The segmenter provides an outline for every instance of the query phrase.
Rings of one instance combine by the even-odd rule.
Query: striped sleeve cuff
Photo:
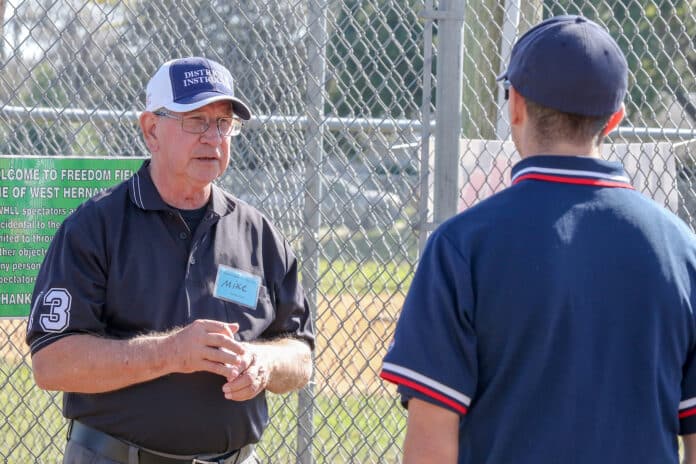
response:
[[[679,403],[679,410],[678,414],[679,420],[679,434],[682,435],[696,433],[696,396],[688,399],[684,400]]]
[[[463,415],[467,413],[471,401],[469,397],[441,383],[407,368],[390,363],[384,362],[382,368],[380,377],[390,382],[410,388],[423,394],[443,404],[447,407],[456,411]]]
[[[696,414],[696,398],[690,398],[679,403],[679,419],[685,418]]]

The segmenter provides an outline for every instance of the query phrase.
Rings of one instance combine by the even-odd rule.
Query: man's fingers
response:
[[[219,333],[224,334],[229,336],[233,336],[239,329],[239,323],[228,323],[220,321],[204,319],[200,319],[193,322],[196,324],[200,324],[207,332],[214,333]]]
[[[227,378],[232,374],[233,368],[216,362],[208,361],[203,361],[201,370],[216,374],[221,376]]]
[[[239,325],[235,323],[227,323],[211,320],[196,320],[182,330],[172,334],[174,340],[172,354],[178,357],[180,366],[179,371],[186,373],[198,371],[206,371],[216,373],[230,379],[236,377],[247,368],[246,352],[244,344],[235,340],[234,335],[239,329]]]
[[[213,348],[225,350],[240,356],[244,356],[247,351],[245,348],[244,344],[237,341],[230,337],[229,335],[217,333],[208,333],[202,341],[205,346]]]
[[[238,401],[246,400],[254,397],[260,393],[266,386],[268,377],[266,367],[257,363],[256,354],[252,352],[251,356],[242,358],[238,367],[242,369],[242,363],[246,363],[246,367],[235,377],[228,377],[228,382],[223,385],[223,393],[226,399]]]
[[[224,384],[222,389],[225,398],[229,400],[240,401],[247,400],[254,397],[258,393],[254,390],[251,378],[247,375],[241,375],[233,380]]]
[[[223,392],[233,394],[250,388],[252,384],[251,378],[247,375],[241,375],[223,385]]]
[[[245,391],[232,393],[228,393],[224,394],[225,399],[232,401],[236,401],[240,402],[250,400],[256,396],[249,390]]]
[[[223,364],[234,365],[238,365],[240,362],[240,355],[234,352],[223,347],[219,348],[215,347],[207,347],[205,350],[203,355],[206,360]]]

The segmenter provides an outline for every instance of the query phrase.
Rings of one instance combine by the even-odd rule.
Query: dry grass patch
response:
[[[383,384],[378,375],[382,359],[391,341],[394,329],[403,301],[403,294],[377,294],[353,295],[344,293],[339,295],[329,296],[322,296],[318,304],[316,326],[316,369],[315,380],[319,389],[327,393],[332,392],[342,394],[348,392],[374,393],[382,389]]]

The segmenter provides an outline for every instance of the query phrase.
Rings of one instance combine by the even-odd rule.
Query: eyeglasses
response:
[[[178,116],[163,110],[157,110],[152,113],[158,116],[178,120],[181,122],[181,127],[184,132],[195,134],[203,134],[209,129],[211,121],[203,116],[194,116],[188,117]],[[238,136],[241,132],[243,124],[239,118],[233,117],[225,117],[216,119],[217,130],[221,137],[233,136]]]

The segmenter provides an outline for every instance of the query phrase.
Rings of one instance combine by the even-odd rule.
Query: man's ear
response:
[[[601,135],[602,138],[606,136],[616,128],[625,116],[625,105],[622,103],[621,107],[611,116]]]
[[[527,117],[526,110],[526,103],[524,97],[516,91],[514,87],[510,87],[509,92],[509,102],[508,100],[509,109],[510,125],[518,125],[522,123]]]
[[[151,153],[156,152],[159,148],[159,144],[156,130],[158,119],[154,113],[145,111],[139,116],[139,122],[145,143]]]

